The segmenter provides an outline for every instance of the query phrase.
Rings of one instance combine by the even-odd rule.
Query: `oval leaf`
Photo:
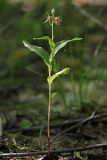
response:
[[[54,79],[55,79],[59,76],[63,74],[68,74],[70,70],[70,68],[67,68],[63,69],[63,70],[58,72],[47,78],[48,84],[51,85]]]
[[[74,38],[70,40],[64,40],[56,43],[56,46],[54,50],[53,51],[53,58],[57,53],[57,52],[65,46],[66,46],[67,43],[74,41],[82,40],[82,38],[74,37],[76,38]]]
[[[24,46],[28,48],[29,50],[34,52],[41,57],[42,57],[42,58],[47,65],[49,65],[49,55],[47,51],[46,51],[41,47],[32,45],[29,43],[25,41],[23,41]]]

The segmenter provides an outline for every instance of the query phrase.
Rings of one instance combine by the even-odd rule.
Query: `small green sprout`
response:
[[[28,48],[29,50],[34,52],[43,59],[47,67],[48,71],[48,75],[47,79],[49,91],[48,108],[48,120],[47,124],[48,140],[48,152],[50,158],[51,152],[51,144],[50,127],[51,110],[52,96],[53,98],[52,89],[52,84],[54,80],[58,77],[62,75],[68,74],[70,70],[68,67],[52,75],[53,66],[52,64],[53,60],[58,53],[58,51],[65,47],[67,44],[73,41],[77,41],[83,39],[81,38],[75,38],[68,40],[63,40],[59,42],[55,42],[54,39],[54,25],[60,25],[61,21],[62,21],[60,17],[61,16],[55,16],[55,11],[53,8],[51,11],[51,15],[48,14],[48,18],[47,16],[45,23],[48,22],[51,27],[51,33],[52,33],[51,37],[47,36],[45,36],[38,38],[34,38],[34,40],[47,40],[50,48],[50,53],[43,48],[39,46],[33,45],[25,41],[23,41],[24,46]]]

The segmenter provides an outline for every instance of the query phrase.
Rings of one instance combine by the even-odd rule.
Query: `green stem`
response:
[[[54,40],[54,25],[53,21],[51,25],[52,27],[52,40]]]
[[[50,128],[51,114],[51,95],[52,89],[52,85],[49,85],[49,94],[48,92],[49,96],[49,100],[48,104],[49,102],[48,107],[48,152],[49,160],[51,159],[51,141]],[[54,24],[53,21],[51,25],[52,35],[52,40],[54,40],[54,31],[53,26],[54,28]],[[49,78],[51,75],[52,67],[51,63],[48,69],[49,74],[48,72],[49,76],[48,74]]]
[[[48,150],[49,160],[51,156],[51,142],[50,129],[50,125],[51,111],[51,91],[52,87],[53,86],[49,85],[49,98],[48,111]],[[49,78],[51,75],[51,68],[50,66],[48,70],[49,72]]]

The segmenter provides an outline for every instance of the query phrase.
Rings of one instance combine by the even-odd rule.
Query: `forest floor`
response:
[[[88,115],[81,113],[65,113],[58,111],[52,111],[51,124],[51,129],[52,151],[53,153],[65,159],[80,159],[87,160],[85,159],[93,160],[98,159],[100,160],[107,159],[107,117],[106,106],[103,106],[102,111],[98,112],[93,112],[92,114]],[[38,104],[37,105],[33,104],[33,105],[23,107],[20,105],[15,108],[11,107],[8,109],[1,108],[0,125],[0,132],[1,136],[0,143],[0,159],[38,159],[47,153],[47,113],[46,106]]]

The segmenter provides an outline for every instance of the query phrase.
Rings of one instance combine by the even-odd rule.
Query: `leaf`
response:
[[[42,58],[47,65],[49,65],[49,53],[46,51],[41,47],[32,45],[29,43],[25,41],[23,41],[24,46],[28,48],[29,50],[34,52]]]
[[[63,69],[63,70],[58,72],[47,78],[48,84],[51,85],[54,79],[55,79],[59,76],[63,74],[68,74],[70,70],[70,68],[66,67],[68,68]]]
[[[57,53],[57,52],[65,46],[66,46],[66,44],[73,41],[77,41],[83,39],[81,38],[75,37],[77,38],[74,38],[70,40],[64,40],[56,43],[56,46],[54,50],[53,51],[53,58]]]
[[[29,67],[27,67],[27,70],[37,75],[40,73],[36,71]]]
[[[37,38],[33,38],[33,40],[39,39],[40,40],[49,40],[49,36],[44,36]]]
[[[57,95],[57,92],[53,92],[51,95],[52,99],[53,98]]]
[[[81,160],[88,160],[88,157],[87,156],[83,157],[79,154],[81,153],[76,151],[74,153],[74,158],[77,158]]]
[[[23,119],[19,124],[20,128],[24,129],[29,128],[32,126],[32,122],[31,121],[27,119]]]
[[[55,46],[55,45],[52,39],[48,36],[42,36],[44,37],[36,38],[32,38],[35,40],[48,40],[51,51],[52,51]]]

